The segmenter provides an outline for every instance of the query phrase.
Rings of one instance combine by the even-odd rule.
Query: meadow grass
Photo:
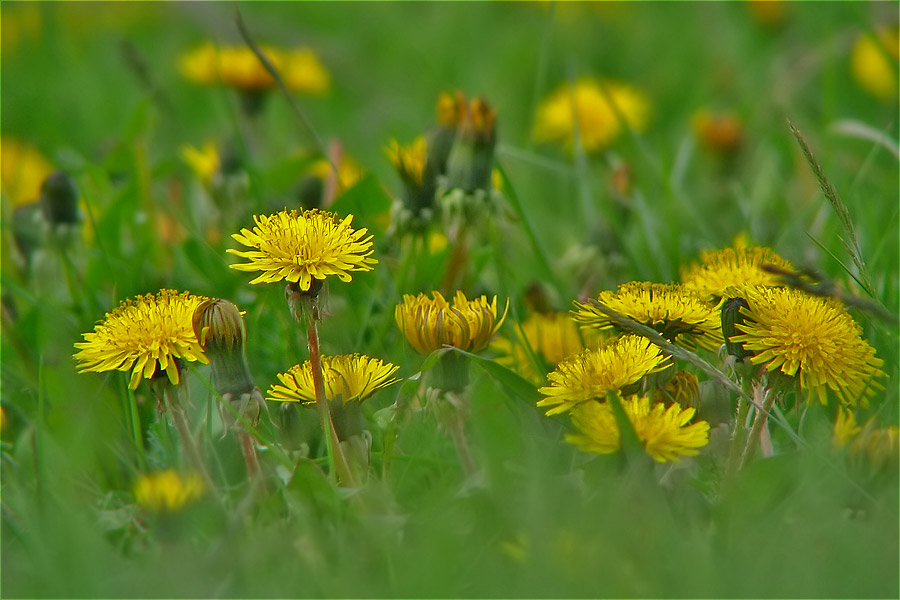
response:
[[[898,20],[896,3],[780,3],[785,18],[774,26],[755,17],[749,2],[669,3],[2,3],[2,137],[28,141],[76,181],[84,220],[69,247],[39,247],[29,270],[12,240],[11,203],[4,188],[2,266],[2,586],[2,597],[800,597],[895,598],[900,594],[897,429],[886,461],[866,461],[835,449],[831,434],[838,402],[807,404],[792,390],[769,422],[773,450],[731,470],[724,459],[738,396],[690,361],[698,358],[736,382],[721,353],[700,349],[683,361],[702,381],[700,415],[714,426],[709,446],[680,462],[654,463],[638,445],[610,455],[586,454],[564,440],[572,424],[536,407],[540,384],[497,362],[498,349],[418,355],[397,330],[393,309],[404,295],[439,289],[453,250],[392,235],[389,209],[403,187],[384,151],[392,137],[404,144],[434,126],[438,94],[456,90],[486,98],[497,114],[496,162],[504,196],[496,215],[478,224],[462,278],[467,296],[496,296],[510,311],[497,337],[514,337],[534,305],[526,298],[537,283],[556,312],[629,281],[671,282],[705,250],[730,247],[740,235],[818,273],[860,304],[847,304],[887,375],[858,420],[884,429],[898,424],[898,350],[896,316],[899,299],[897,101],[870,97],[853,79],[849,61],[856,36]],[[363,353],[398,365],[397,382],[361,404],[366,428],[371,434],[371,465],[364,484],[340,487],[329,474],[325,440],[314,408],[272,402],[257,429],[263,484],[251,484],[237,438],[224,431],[208,366],[190,362],[182,371],[192,424],[213,488],[180,510],[155,513],[139,505],[134,486],[142,474],[186,465],[185,449],[145,383],[130,391],[127,372],[77,373],[74,344],[122,300],[166,288],[231,300],[244,312],[249,369],[263,394],[291,366],[309,359],[306,331],[289,313],[281,284],[249,285],[249,275],[230,269],[231,234],[253,225],[253,216],[299,206],[297,184],[336,141],[365,173],[327,208],[370,230],[379,264],[346,283],[329,278],[320,335],[324,354]],[[331,90],[324,96],[269,94],[259,115],[247,117],[232,89],[191,85],[178,71],[179,54],[204,41],[240,44],[237,9],[254,41],[311,46],[332,75]],[[606,150],[590,153],[534,142],[534,113],[550,91],[585,74],[624,81],[642,90],[652,106],[647,127],[623,132]],[[425,393],[449,353],[467,368],[465,433],[478,472],[466,475],[439,404]],[[704,148],[692,133],[692,117],[703,107],[735,111],[743,130],[740,149],[726,157]],[[209,140],[235,154],[241,168],[212,194],[180,156],[179,148]],[[531,367],[545,365],[528,349]],[[616,180],[628,172],[625,193]]]

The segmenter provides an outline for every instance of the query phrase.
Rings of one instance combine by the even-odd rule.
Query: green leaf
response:
[[[508,368],[493,361],[468,352],[453,348],[455,352],[468,357],[491,377],[500,383],[507,392],[511,398],[531,404],[535,403],[541,397],[535,386],[527,380]]]

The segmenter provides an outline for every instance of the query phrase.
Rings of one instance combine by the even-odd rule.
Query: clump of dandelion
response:
[[[697,455],[700,449],[708,444],[710,427],[706,421],[690,422],[696,412],[694,408],[683,409],[678,403],[667,406],[663,403],[652,404],[648,397],[633,396],[621,400],[622,407],[646,452],[657,462],[678,461],[683,457]],[[621,448],[621,435],[612,409],[607,402],[590,401],[573,408],[571,419],[578,433],[566,435],[566,440],[585,452],[604,454],[614,453]]]
[[[576,140],[586,152],[595,152],[605,149],[628,127],[637,131],[643,131],[649,119],[649,102],[641,92],[629,85],[612,81],[602,82],[592,78],[581,78],[573,84],[563,84],[539,105],[533,136],[537,142],[560,142],[569,150],[575,148]]]
[[[134,484],[134,496],[138,505],[154,513],[174,513],[180,511],[193,502],[200,498],[206,492],[206,487],[202,478],[194,473],[183,477],[176,471],[170,469],[154,473],[141,475]]]
[[[738,247],[702,252],[699,263],[693,263],[681,269],[681,280],[686,289],[694,291],[703,296],[713,298],[725,296],[727,289],[731,287],[750,286],[766,286],[775,287],[781,285],[777,276],[762,269],[763,265],[769,264],[787,270],[793,270],[791,264],[769,248],[753,246],[738,246]]]
[[[208,362],[191,326],[191,318],[195,308],[207,298],[189,293],[163,289],[157,294],[148,294],[124,301],[95,326],[94,331],[83,335],[85,341],[74,344],[80,350],[73,356],[79,364],[79,372],[101,372],[113,370],[131,371],[129,387],[136,390],[142,378],[149,379],[164,371],[172,385],[179,385],[181,378],[178,360]]]
[[[548,385],[537,390],[546,397],[536,404],[540,407],[550,407],[546,414],[551,415],[568,411],[583,403],[601,400],[610,392],[631,391],[646,376],[663,370],[670,366],[669,358],[661,353],[659,348],[642,336],[626,335],[606,342],[599,347],[585,350],[561,362],[554,371],[548,374]]]
[[[716,305],[707,301],[696,292],[678,284],[664,284],[641,282],[631,282],[619,286],[616,292],[602,291],[598,296],[598,301],[617,313],[654,329],[669,341],[692,349],[697,346],[711,350],[717,348],[722,342],[720,314]],[[612,320],[592,305],[575,302],[574,319],[585,326],[608,330],[617,328]]]
[[[748,308],[741,309],[744,322],[734,325],[741,334],[731,337],[732,341],[741,343],[746,352],[752,353],[749,359],[752,364],[761,365],[769,372],[780,372],[798,380],[801,389],[808,399],[817,399],[823,404],[827,404],[827,391],[831,390],[842,404],[868,404],[868,399],[881,385],[875,380],[884,375],[880,368],[884,361],[875,357],[875,350],[862,336],[860,327],[837,300],[814,296],[795,289],[755,287],[745,289],[743,296]]]

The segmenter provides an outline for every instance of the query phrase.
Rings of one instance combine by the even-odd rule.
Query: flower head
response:
[[[640,131],[646,126],[649,114],[649,105],[644,95],[628,85],[614,82],[601,83],[591,78],[582,78],[573,85],[565,84],[552,93],[539,107],[534,132],[535,139],[539,142],[555,141],[564,143],[567,148],[573,149],[576,138],[587,152],[603,150],[626,129],[622,119],[633,129]]]
[[[412,185],[423,186],[426,163],[426,143],[425,138],[421,136],[408,146],[400,146],[396,139],[391,140],[386,152],[390,161],[394,166],[403,181]]]
[[[874,379],[885,374],[880,369],[883,361],[875,357],[875,350],[861,336],[861,329],[838,301],[810,295],[795,289],[758,287],[745,289],[745,299],[749,307],[741,310],[745,317],[744,322],[734,326],[743,334],[731,337],[733,341],[742,343],[744,350],[754,354],[748,359],[754,364],[762,364],[769,371],[777,370],[799,379],[800,386],[809,399],[816,398],[823,404],[827,403],[827,390],[831,389],[842,403],[867,405],[867,399],[879,385]]]
[[[686,289],[695,291],[704,296],[724,296],[728,287],[753,286],[780,286],[778,277],[761,269],[762,264],[771,264],[782,269],[793,270],[792,266],[784,259],[767,247],[746,246],[701,252],[700,263],[694,263],[681,270],[681,279]]]
[[[457,290],[452,305],[439,292],[434,291],[431,298],[422,292],[418,296],[404,295],[402,302],[395,307],[395,318],[402,333],[415,350],[426,355],[445,346],[450,346],[463,350],[470,350],[475,352],[484,348],[503,323],[508,309],[508,300],[503,314],[498,318],[496,295],[490,302],[485,295],[469,301],[463,292]]]
[[[191,170],[202,182],[207,183],[211,182],[216,174],[220,171],[221,165],[220,155],[215,143],[210,141],[204,144],[202,148],[196,148],[190,145],[184,145],[180,147],[179,153],[184,162],[189,166]]]
[[[874,36],[867,33],[861,34],[854,43],[851,56],[851,69],[853,76],[862,89],[870,94],[888,103],[897,97],[898,87],[897,61],[900,50],[900,28],[879,28]]]
[[[217,47],[210,42],[181,55],[180,61],[181,72],[188,80],[204,85],[222,84],[242,90],[259,91],[275,88],[275,81],[250,48],[245,46],[229,46]],[[264,45],[262,51],[281,75],[286,86],[293,91],[314,94],[326,92],[330,85],[330,76],[313,51],[305,48],[285,51]]]
[[[276,282],[283,280],[298,284],[302,291],[309,290],[314,279],[323,280],[330,275],[335,275],[344,282],[351,280],[350,271],[369,271],[377,261],[370,256],[373,252],[371,234],[366,238],[367,229],[352,230],[351,226],[352,214],[340,222],[334,214],[313,209],[300,214],[295,210],[286,210],[267,216],[254,216],[256,225],[251,231],[245,228],[232,236],[237,242],[254,249],[247,251],[228,249],[227,252],[246,259],[251,262],[229,265],[234,269],[242,271],[262,271],[261,275],[252,280],[250,284]]]
[[[515,340],[504,337],[497,338],[491,345],[503,355],[496,361],[503,365],[516,368],[525,377],[533,380],[541,378],[543,374],[536,373],[524,348],[525,343],[550,366],[555,367],[563,360],[589,347],[596,347],[602,338],[602,334],[596,330],[590,329],[581,331],[573,320],[570,313],[532,313],[521,325],[521,331],[517,331]]]
[[[351,355],[325,356],[321,357],[325,389],[325,396],[329,400],[340,398],[344,404],[353,401],[361,402],[380,389],[396,383],[398,379],[391,377],[400,367],[364,355],[355,354]],[[316,398],[311,363],[307,361],[290,368],[287,372],[278,374],[278,378],[283,385],[272,385],[268,392],[267,399],[275,401],[291,401],[311,404],[316,402]]]
[[[3,137],[0,141],[0,187],[11,203],[14,208],[38,200],[42,183],[55,170],[49,162],[39,151],[30,145],[8,137]]]
[[[561,362],[554,371],[548,374],[549,385],[538,390],[545,398],[537,402],[538,407],[553,407],[546,411],[548,415],[565,412],[582,403],[605,399],[607,392],[615,392],[631,386],[647,375],[660,371],[669,366],[668,359],[659,349],[646,338],[634,335],[627,335],[609,341],[594,349],[588,349]]]
[[[678,284],[663,284],[640,282],[621,284],[616,292],[608,291],[599,292],[598,301],[614,311],[637,322],[653,328],[669,341],[691,348],[698,346],[708,349],[715,349],[722,341],[720,316],[717,306],[707,301],[694,291]],[[609,318],[592,305],[575,302],[574,319],[582,324],[603,330],[612,329],[616,326]]]
[[[73,356],[80,364],[79,372],[93,371],[100,372],[115,370],[125,371],[132,369],[129,388],[136,389],[142,377],[150,380],[159,370],[165,371],[171,383],[176,385],[181,381],[176,359],[209,363],[192,329],[192,315],[196,307],[207,298],[184,292],[180,294],[174,290],[163,289],[157,294],[148,294],[124,301],[96,326],[94,332],[83,334],[85,341],[74,344],[80,350]]]
[[[737,116],[732,113],[713,113],[707,110],[699,110],[692,117],[692,127],[694,135],[708,150],[721,154],[730,154],[737,150],[741,144],[743,133],[743,125]]]
[[[139,505],[153,512],[176,512],[203,495],[205,488],[203,481],[198,475],[194,474],[183,477],[174,470],[170,469],[151,474],[141,475],[135,484],[134,491],[135,499]]]
[[[898,446],[900,446],[900,429],[895,425],[884,428],[877,427],[874,417],[870,418],[863,427],[858,425],[853,411],[846,407],[839,407],[833,430],[833,444],[840,449],[847,449],[852,458],[858,460],[862,457],[866,458],[870,464],[877,467],[890,461],[897,462],[898,458]]]
[[[650,398],[634,396],[621,400],[622,406],[646,452],[657,462],[679,461],[681,456],[692,456],[698,454],[700,448],[708,444],[710,425],[705,421],[688,424],[696,410],[692,408],[682,409],[679,404],[673,403],[668,408],[662,403],[651,404]],[[572,413],[572,421],[579,433],[567,435],[565,439],[583,451],[604,454],[613,453],[621,447],[621,436],[611,407],[605,402],[587,402],[576,407]]]

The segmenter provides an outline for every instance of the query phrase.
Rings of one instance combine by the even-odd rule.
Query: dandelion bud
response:
[[[437,107],[437,115],[438,127],[432,131],[427,140],[428,151],[427,162],[429,167],[437,174],[446,174],[448,159],[461,122],[465,113],[467,101],[464,95],[460,91],[454,95],[444,91],[439,97]]]
[[[450,153],[447,166],[448,188],[458,188],[468,194],[481,190],[487,194],[491,191],[494,153],[496,142],[496,113],[482,97],[473,99],[466,109],[456,139]]]
[[[227,300],[219,299],[207,299],[195,308],[192,320],[193,329],[210,362],[212,373],[212,383],[217,392],[237,409],[240,415],[246,418],[253,424],[257,423],[261,410],[265,409],[261,396],[255,385],[247,363],[244,347],[246,332],[242,317],[236,306]]]
[[[47,177],[42,184],[40,194],[40,202],[45,219],[52,225],[71,225],[79,223],[81,219],[78,209],[78,190],[72,178],[62,171],[56,171]]]
[[[740,360],[753,355],[753,353],[745,350],[742,343],[736,342],[732,342],[730,338],[741,333],[736,326],[744,323],[744,317],[740,312],[741,307],[748,308],[748,302],[742,298],[728,298],[724,303],[721,312],[722,330],[727,352],[733,356]]]

